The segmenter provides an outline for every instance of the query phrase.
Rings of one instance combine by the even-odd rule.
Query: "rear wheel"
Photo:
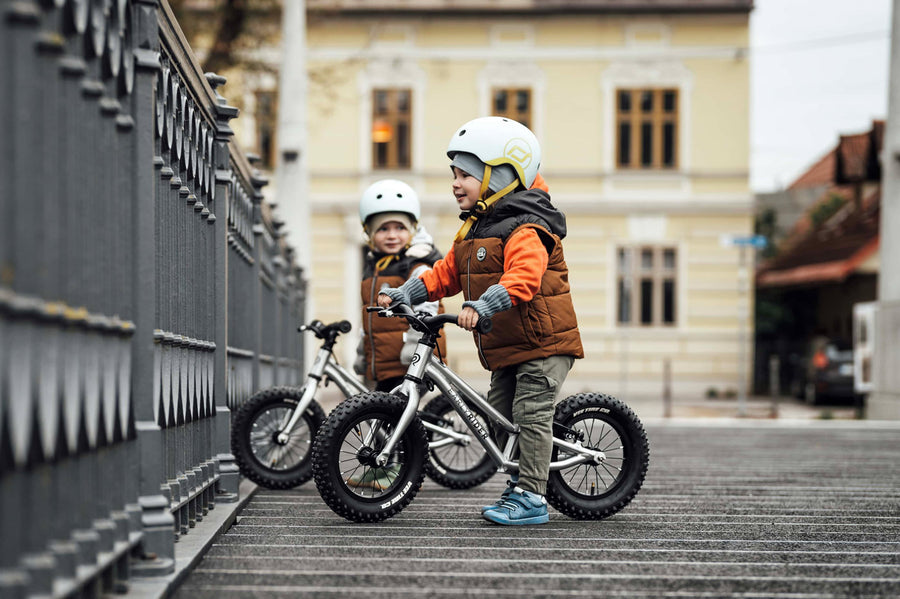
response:
[[[395,446],[386,464],[379,466],[375,460],[394,431],[406,406],[406,400],[387,393],[371,392],[354,396],[340,404],[333,410],[321,428],[313,446],[313,472],[316,485],[323,500],[338,515],[355,522],[377,522],[396,515],[409,504],[416,495],[424,479],[424,466],[426,450],[426,432],[418,417],[414,418]]]
[[[437,432],[427,431],[429,446],[428,454],[429,458],[425,465],[425,472],[432,480],[445,487],[452,489],[468,489],[481,484],[493,476],[497,472],[497,467],[482,445],[472,436],[471,432],[446,397],[439,395],[427,403],[421,414],[422,419],[442,428],[469,435],[468,443],[455,442],[447,445],[434,446],[447,438]],[[473,406],[469,406],[478,421],[485,430],[489,430],[489,419]]]
[[[313,440],[325,417],[321,406],[313,400],[283,443],[278,440],[279,433],[298,405],[302,397],[302,388],[284,386],[264,389],[254,394],[233,414],[231,434],[231,449],[240,470],[245,477],[264,487],[272,489],[288,489],[306,482],[312,477],[311,450]]]
[[[619,400],[603,394],[585,393],[569,397],[557,406],[555,421],[571,430],[575,439],[579,439],[585,447],[604,452],[606,459],[600,463],[583,463],[550,473],[547,489],[547,501],[559,511],[576,519],[600,519],[608,517],[623,509],[634,497],[642,485],[649,465],[649,444],[643,426],[630,408]],[[573,454],[554,445],[552,456],[553,461],[565,460]]]

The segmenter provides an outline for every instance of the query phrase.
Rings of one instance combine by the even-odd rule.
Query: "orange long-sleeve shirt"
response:
[[[532,227],[524,227],[509,238],[504,246],[504,272],[499,282],[506,290],[513,305],[530,301],[538,291],[549,261],[548,253],[537,232]],[[459,268],[455,260],[455,252],[451,250],[446,257],[434,264],[432,269],[421,276],[428,292],[429,300],[434,301],[444,297],[453,296],[461,291]],[[470,301],[479,298],[465,298]]]

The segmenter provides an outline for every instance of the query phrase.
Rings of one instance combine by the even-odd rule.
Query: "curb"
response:
[[[238,501],[234,503],[217,503],[215,509],[211,510],[187,535],[181,536],[175,544],[175,571],[165,576],[157,577],[133,577],[127,581],[128,591],[120,597],[127,599],[164,599],[171,596],[183,581],[200,562],[216,539],[230,529],[240,513],[255,494],[258,489],[257,485],[245,479],[240,482]]]

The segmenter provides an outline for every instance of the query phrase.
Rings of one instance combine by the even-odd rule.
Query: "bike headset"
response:
[[[324,340],[323,348],[332,351],[338,336],[343,333],[348,333],[352,328],[350,321],[344,320],[325,325],[320,320],[314,320],[308,324],[302,325],[297,328],[298,332],[312,331],[317,338]]]

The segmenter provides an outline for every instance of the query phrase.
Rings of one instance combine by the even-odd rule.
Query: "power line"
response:
[[[883,30],[863,32],[813,39],[754,46],[746,48],[756,54],[810,49],[824,47],[833,47],[850,44],[875,41],[881,41],[890,37],[890,30]]]

